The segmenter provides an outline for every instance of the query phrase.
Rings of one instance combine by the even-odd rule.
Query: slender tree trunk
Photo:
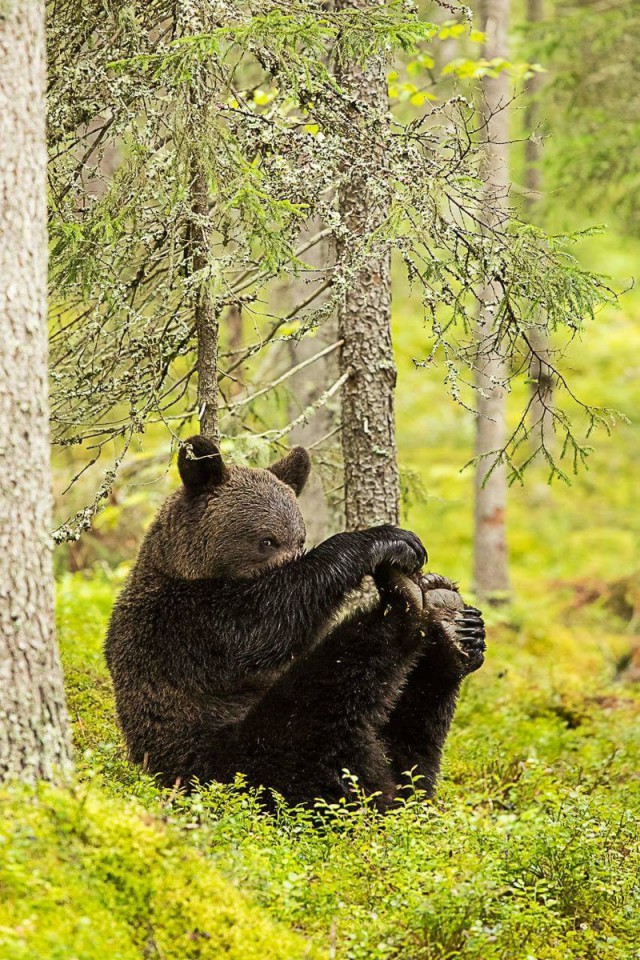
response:
[[[192,146],[190,161],[190,205],[189,242],[187,256],[189,267],[194,274],[202,271],[204,275],[194,292],[194,321],[197,343],[197,401],[200,433],[218,442],[220,437],[218,411],[219,392],[218,386],[219,319],[212,299],[209,280],[206,274],[211,258],[211,228],[210,201],[207,176],[200,145],[206,142],[208,113],[214,102],[215,80],[209,64],[203,60],[191,80],[186,107],[188,114],[187,135]],[[215,8],[206,0],[176,5],[175,35],[179,37],[201,33],[205,34],[217,24]]]
[[[218,442],[219,438],[218,405],[218,356],[219,324],[210,293],[209,285],[206,280],[199,285],[195,307],[195,322],[197,342],[197,371],[198,375],[197,398],[200,426],[200,433]],[[210,253],[209,200],[206,175],[196,161],[194,165],[194,176],[192,186],[193,205],[192,242],[192,260],[194,272],[207,269]]]
[[[339,522],[333,515],[324,487],[321,471],[315,467],[300,497],[300,506],[305,518],[309,545],[317,544],[332,534],[338,532]],[[290,379],[289,388],[293,400],[290,405],[289,416],[291,420],[312,403],[338,377],[336,354],[332,353],[312,364]],[[305,262],[315,269],[290,286],[291,307],[307,297],[326,280],[327,270],[332,259],[329,240],[325,239],[309,249],[304,255]],[[290,445],[310,446],[330,434],[337,420],[336,411],[325,404],[307,422],[296,426],[290,433]],[[291,367],[311,357],[338,339],[334,318],[324,323],[315,336],[307,336],[288,342]],[[310,221],[300,238],[302,243],[312,239],[323,227],[317,218]],[[327,290],[314,301],[314,307],[318,307],[328,298]]]
[[[544,325],[545,317],[540,317],[540,326],[531,330],[530,339],[533,353],[530,372],[532,393],[531,397],[530,420],[536,445],[543,443],[548,449],[553,439],[552,416],[549,409],[553,401],[554,384],[552,371],[549,365],[550,349],[548,334]],[[525,143],[525,209],[530,220],[534,221],[539,210],[543,187],[541,166],[542,144],[536,129],[539,119],[539,108],[538,97],[544,81],[542,73],[534,72],[526,83],[527,103],[525,113],[525,128],[528,138]],[[544,16],[544,0],[527,0],[527,19],[530,24],[540,22]]]
[[[0,597],[0,780],[16,777],[27,780],[50,779],[70,766],[70,749],[62,676],[55,640],[53,575],[50,538],[51,490],[47,374],[47,271],[44,0],[9,0],[0,17],[0,343]]]
[[[483,600],[497,602],[509,592],[509,582],[506,519],[507,497],[506,469],[500,464],[489,474],[492,458],[488,457],[477,464],[475,476],[474,580],[476,592]],[[481,304],[477,326],[478,348],[476,366],[477,406],[475,454],[479,456],[501,450],[506,441],[505,365],[494,345],[496,310],[501,294],[498,284],[489,279],[479,294]],[[485,78],[483,85],[487,142],[486,147],[486,170],[487,220],[489,226],[497,226],[506,214],[506,200],[508,189],[508,105],[511,94],[507,72],[502,72],[495,78]],[[509,0],[485,0],[483,7],[485,40],[484,58],[508,58]]]
[[[391,338],[390,255],[386,252],[376,254],[350,278],[338,319],[338,337],[344,340],[339,359],[341,373],[349,371],[350,375],[342,389],[342,444],[344,467],[346,528],[352,530],[383,522],[399,522],[399,490],[394,410],[396,374]],[[340,191],[339,201],[342,220],[349,234],[359,236],[368,235],[382,223],[388,210],[383,155],[377,158],[371,155],[372,130],[387,123],[387,86],[385,61],[379,58],[362,71],[346,63],[339,64],[338,80],[352,98],[353,139],[362,138],[361,160],[352,167],[348,181]],[[337,0],[336,9],[367,8],[372,0]],[[342,242],[341,256],[349,249],[348,235]],[[372,176],[372,165],[378,160],[379,177]]]
[[[228,308],[226,318],[226,323],[228,334],[229,350],[234,351],[241,349],[243,339],[243,315],[241,306],[233,302]]]
[[[542,188],[542,176],[539,164],[541,156],[541,142],[535,134],[538,121],[539,109],[538,103],[536,98],[541,89],[543,81],[543,74],[534,71],[526,82],[526,88],[527,99],[524,119],[526,132],[529,138],[525,141],[525,167],[526,205],[528,212],[533,213],[538,204]],[[526,11],[528,24],[540,22],[543,18],[544,0],[527,0]]]

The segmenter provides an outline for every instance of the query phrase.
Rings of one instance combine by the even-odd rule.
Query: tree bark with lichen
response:
[[[209,114],[212,106],[216,85],[214,73],[209,64],[205,61],[197,64],[190,79],[186,107],[188,120],[187,127],[190,153],[189,168],[188,204],[190,211],[186,255],[190,270],[197,278],[193,291],[193,326],[196,340],[197,410],[201,434],[219,442],[220,438],[218,409],[219,395],[218,379],[219,319],[211,292],[210,268],[212,255],[211,199],[206,164],[206,149]],[[215,11],[202,0],[176,8],[176,35],[184,37],[205,34],[216,25]]]
[[[214,307],[206,275],[197,286],[194,316],[197,344],[197,399],[200,433],[218,442],[220,438],[218,416],[218,368],[219,320]],[[210,256],[209,199],[206,175],[201,166],[195,161],[192,188],[192,201],[193,219],[191,227],[192,263],[194,272],[206,273]]]
[[[6,5],[0,18],[0,341],[0,475],[0,780],[19,778],[24,780],[51,779],[70,767],[70,747],[62,674],[56,645],[50,528],[51,514],[51,490],[47,372],[47,270],[44,1],[22,0]]]
[[[494,464],[495,456],[505,447],[507,435],[505,386],[507,378],[506,362],[495,347],[497,312],[503,291],[497,281],[489,277],[478,295],[480,303],[476,334],[478,343],[475,374],[477,416],[476,421],[475,456],[481,458],[475,468],[474,531],[474,586],[480,598],[489,602],[503,600],[510,590],[507,541],[507,486],[506,469],[503,463]],[[508,73],[502,69],[495,77],[485,77],[482,84],[486,130],[485,192],[487,197],[486,213],[487,227],[497,230],[507,218],[508,170],[508,105],[511,95]],[[483,7],[483,27],[485,34],[484,59],[489,60],[508,57],[509,0],[485,0]]]
[[[361,68],[342,62],[338,63],[337,78],[349,98],[354,143],[362,136],[363,150],[353,150],[354,159],[339,192],[339,205],[343,227],[339,257],[343,257],[346,283],[344,297],[338,316],[338,337],[344,341],[340,354],[340,372],[350,374],[342,389],[342,446],[344,466],[344,493],[346,529],[354,530],[385,522],[397,523],[399,519],[399,486],[394,408],[396,373],[391,336],[391,292],[390,255],[388,249],[374,249],[364,264],[349,264],[349,236],[371,235],[384,221],[388,212],[388,193],[383,152],[376,156],[371,154],[372,128],[386,128],[388,111],[386,65],[381,57]],[[338,0],[335,9],[367,8],[366,0]]]

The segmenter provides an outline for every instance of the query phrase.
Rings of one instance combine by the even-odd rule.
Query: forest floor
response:
[[[489,655],[484,669],[467,681],[448,744],[441,788],[434,804],[411,798],[396,813],[382,818],[366,806],[321,811],[322,826],[307,813],[282,809],[276,817],[260,814],[253,798],[229,787],[211,787],[189,798],[156,788],[150,778],[127,765],[115,723],[113,697],[101,647],[119,577],[75,575],[61,578],[58,596],[59,629],[78,766],[77,782],[67,790],[6,788],[0,795],[0,956],[5,960],[128,960],[132,958],[333,958],[432,960],[515,960],[626,960],[640,955],[640,789],[639,686],[616,672],[630,648],[629,617],[638,614],[631,580],[601,594],[595,587],[556,590],[493,618],[489,628]]]

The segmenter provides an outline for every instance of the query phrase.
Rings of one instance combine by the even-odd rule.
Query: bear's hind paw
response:
[[[455,629],[455,644],[458,649],[465,657],[465,673],[472,673],[481,667],[484,661],[484,653],[486,649],[486,632],[481,611],[474,607],[466,606],[457,613],[453,625]]]

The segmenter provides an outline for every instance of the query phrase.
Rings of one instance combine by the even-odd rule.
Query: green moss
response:
[[[127,764],[113,719],[113,698],[101,650],[107,616],[119,583],[103,576],[67,576],[59,583],[59,625],[81,784],[74,791],[3,794],[3,835],[10,854],[0,869],[0,956],[51,958],[261,956],[304,957],[307,946],[341,960],[508,960],[526,956],[541,960],[627,960],[640,940],[639,837],[640,810],[638,721],[640,696],[636,688],[613,679],[616,659],[629,644],[625,625],[598,607],[579,607],[571,589],[530,584],[528,598],[490,620],[490,655],[484,669],[466,684],[449,742],[439,798],[434,805],[412,799],[394,815],[381,819],[366,806],[324,812],[324,827],[308,812],[281,810],[276,817],[261,814],[255,797],[219,784],[188,797],[159,790],[152,780]]]
[[[189,848],[163,820],[121,802],[110,801],[85,787],[70,792],[41,786],[35,793],[25,788],[5,789],[0,794],[0,954],[4,960],[32,960],[36,958],[92,960],[131,960],[142,957],[187,959],[227,957],[231,960],[288,960],[312,956],[306,941],[268,919],[264,911],[249,904],[200,854]]]

